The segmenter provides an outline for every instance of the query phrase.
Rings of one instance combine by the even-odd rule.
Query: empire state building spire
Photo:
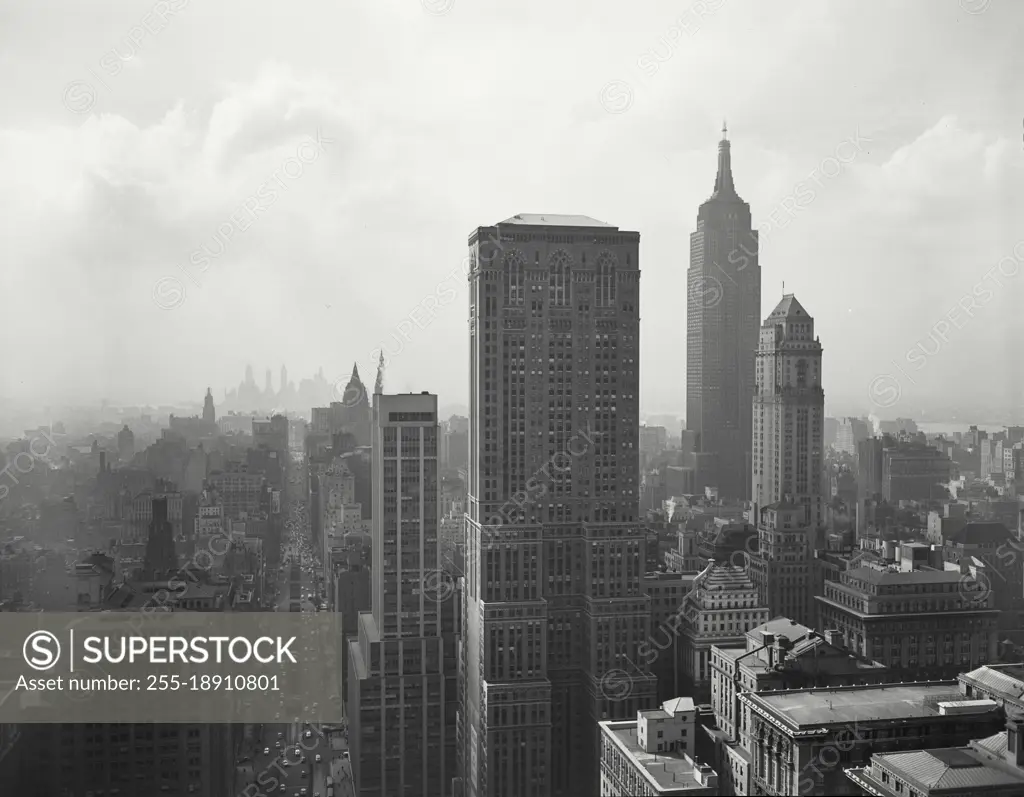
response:
[[[701,487],[718,486],[720,495],[736,500],[750,500],[752,429],[751,412],[755,380],[755,358],[760,332],[761,281],[757,232],[753,230],[749,205],[738,195],[734,186],[728,130],[723,122],[714,193],[698,208],[697,229],[690,235],[690,267],[688,272],[686,349],[688,370],[697,376],[686,383],[686,428],[698,436],[693,463]],[[702,297],[712,285],[714,302]]]
[[[718,146],[718,168],[714,190],[712,198],[738,198],[732,177],[730,143],[727,137],[727,126],[723,121],[722,136]]]

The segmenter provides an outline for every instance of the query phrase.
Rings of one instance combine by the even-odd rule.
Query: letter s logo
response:
[[[39,630],[34,632],[27,637],[23,646],[23,655],[26,662],[29,666],[38,671],[50,670],[58,662],[61,652],[60,642],[55,635],[48,631]]]

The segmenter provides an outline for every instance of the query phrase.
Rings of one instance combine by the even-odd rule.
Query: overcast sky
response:
[[[682,414],[685,404],[685,284],[697,206],[711,193],[721,120],[728,118],[736,183],[762,233],[763,314],[770,312],[786,286],[814,316],[823,347],[826,399],[829,412],[869,411],[872,397],[887,415],[965,404],[1020,410],[1024,295],[1024,95],[1024,5],[1008,0],[924,0],[901,3],[746,0],[623,3],[619,0],[363,0],[166,0],[33,1],[0,4],[0,72],[6,76],[0,123],[0,254],[6,335],[0,396],[23,401],[167,402],[236,386],[249,362],[262,386],[264,369],[286,364],[295,381],[322,366],[330,381],[350,373],[353,360],[372,384],[374,350],[389,351],[388,389],[437,391],[443,404],[463,403],[468,393],[466,288],[461,269],[470,230],[524,212],[584,214],[641,233],[642,409]]]

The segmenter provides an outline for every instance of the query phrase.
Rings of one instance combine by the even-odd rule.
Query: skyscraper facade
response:
[[[822,347],[814,332],[814,320],[792,294],[786,294],[761,327],[756,366],[757,390],[753,400],[753,440],[752,501],[760,508],[784,500],[805,506],[805,522],[813,529],[819,528],[823,517],[823,480],[822,473],[824,401],[822,382]]]
[[[750,494],[751,406],[754,390],[754,363],[760,317],[761,285],[757,231],[752,229],[750,207],[736,192],[732,177],[730,144],[723,129],[723,139],[719,142],[717,175],[713,195],[700,206],[696,231],[691,233],[687,296],[687,429],[697,434],[697,485],[716,485],[722,498],[746,500]]]
[[[753,402],[753,440],[752,499],[759,538],[758,553],[750,559],[749,572],[772,616],[782,615],[808,626],[817,626],[813,589],[812,567],[817,531],[822,524],[824,503],[823,463],[824,399],[822,384],[822,348],[814,333],[814,321],[792,294],[784,296],[762,326],[756,365],[757,390]]]
[[[373,496],[371,595],[372,611],[359,614],[357,639],[350,641],[348,655],[351,756],[359,797],[448,797],[455,774],[456,695],[456,647],[452,593],[438,577],[439,486],[437,476],[437,396],[425,394],[374,395],[372,440]]]
[[[598,794],[598,721],[630,717],[655,704],[656,686],[636,651],[650,633],[650,599],[642,593],[646,539],[638,520],[639,338],[639,235],[586,217],[521,214],[470,235],[470,428],[464,633],[460,678],[460,769],[465,797],[502,797]]]

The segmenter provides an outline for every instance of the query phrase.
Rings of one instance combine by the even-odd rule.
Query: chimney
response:
[[[789,639],[781,636],[776,638],[775,645],[775,664],[780,667],[783,666],[788,649]]]
[[[839,632],[837,629],[825,629],[823,635],[826,643],[835,647],[842,648],[844,647],[843,641]]]
[[[775,635],[772,633],[762,633],[762,643],[766,646],[768,658],[768,664],[769,668],[774,667],[775,661]]]

